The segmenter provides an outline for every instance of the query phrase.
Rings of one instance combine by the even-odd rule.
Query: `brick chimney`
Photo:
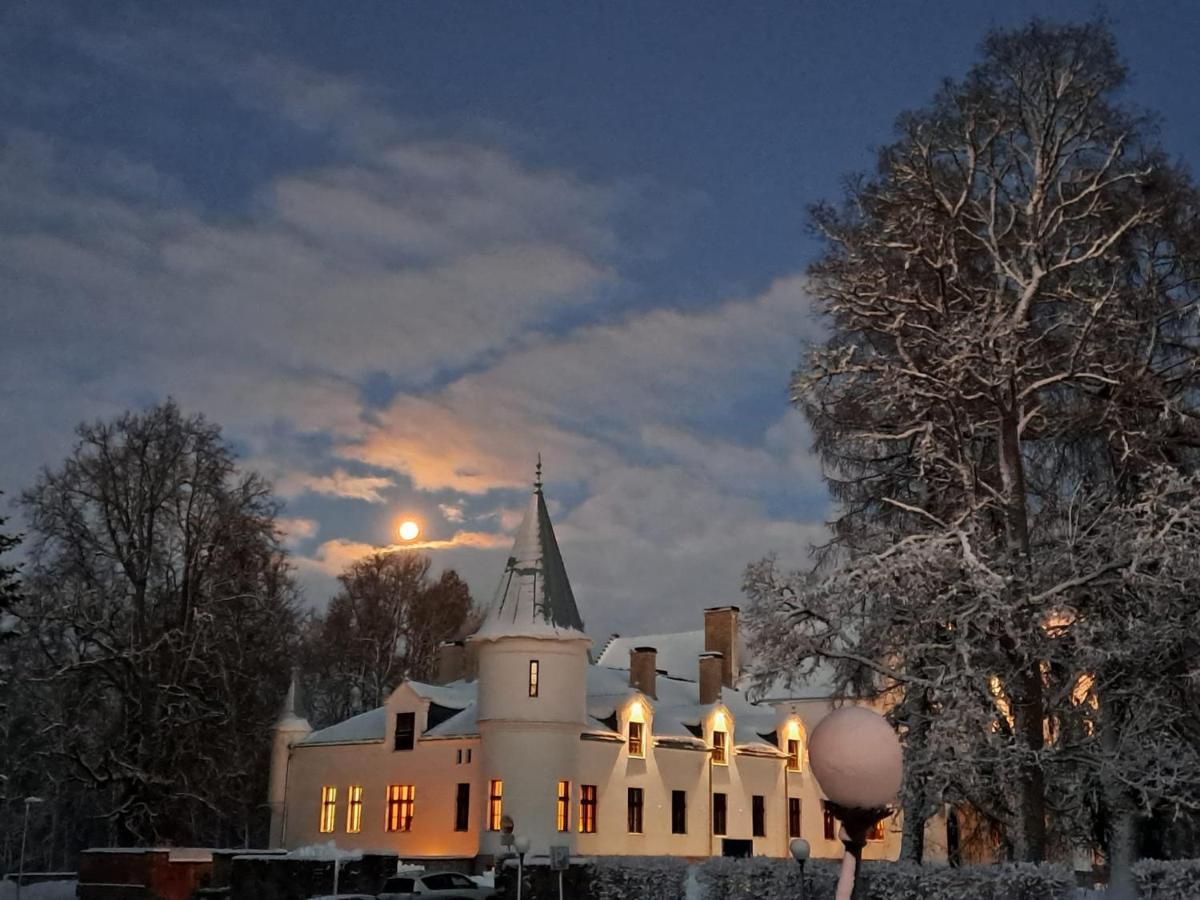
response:
[[[721,698],[722,676],[724,661],[721,652],[706,652],[699,655],[699,701],[701,705],[708,705],[716,702]]]
[[[438,660],[437,683],[446,684],[462,679],[465,675],[466,649],[463,641],[443,641],[438,647]]]
[[[740,610],[736,605],[704,609],[704,629],[705,651],[719,653],[723,658],[721,677],[721,684],[733,688],[735,680],[740,673],[738,664],[737,651],[739,640],[739,631],[738,618]]]
[[[630,650],[630,673],[629,682],[631,686],[636,688],[649,697],[656,699],[656,647],[637,647]]]

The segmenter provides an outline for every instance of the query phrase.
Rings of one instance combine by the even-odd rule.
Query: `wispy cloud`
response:
[[[319,476],[291,473],[276,481],[276,489],[285,496],[294,495],[305,491],[329,496],[360,500],[370,503],[377,504],[386,502],[386,498],[381,492],[396,485],[394,479],[381,476],[355,476],[342,469],[336,469],[332,474]]]

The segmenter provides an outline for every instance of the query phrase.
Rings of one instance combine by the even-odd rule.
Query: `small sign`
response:
[[[553,845],[549,847],[550,853],[550,869],[556,871],[562,871],[569,869],[570,859],[570,848],[565,845]]]

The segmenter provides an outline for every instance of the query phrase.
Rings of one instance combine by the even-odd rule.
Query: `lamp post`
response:
[[[889,808],[900,791],[903,773],[902,749],[895,732],[883,717],[865,707],[843,707],[827,715],[814,730],[809,747],[810,764],[814,775],[842,825],[842,840],[845,848],[835,900],[858,900],[862,895],[861,881],[856,878],[870,829],[892,812]]]
[[[524,858],[530,847],[530,841],[528,837],[521,835],[515,838],[514,843],[514,848],[518,855],[518,879],[517,900],[521,900],[523,888],[523,866]]]
[[[800,869],[800,895],[799,900],[805,900],[806,891],[805,878],[805,871],[806,863],[810,855],[810,846],[808,841],[802,838],[795,838],[790,841],[789,849],[793,857],[799,865]]]
[[[19,861],[19,869],[16,890],[16,900],[20,900],[23,880],[28,823],[30,806],[34,804],[39,804],[45,802],[41,797],[31,796],[24,799],[24,816],[21,846]]]

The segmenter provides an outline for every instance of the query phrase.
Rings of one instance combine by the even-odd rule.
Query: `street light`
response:
[[[27,832],[30,806],[36,804],[40,804],[44,802],[42,798],[34,796],[24,798],[24,816],[18,876],[16,891],[16,900],[20,900],[24,871]]]
[[[789,849],[793,857],[799,865],[801,874],[800,881],[800,900],[805,900],[806,889],[805,880],[805,869],[806,863],[810,856],[810,845],[808,841],[802,838],[795,838],[790,841]]]
[[[525,855],[530,850],[530,841],[527,836],[521,835],[515,837],[513,846],[518,855],[518,881],[517,900],[521,900],[523,887],[523,863]]]

